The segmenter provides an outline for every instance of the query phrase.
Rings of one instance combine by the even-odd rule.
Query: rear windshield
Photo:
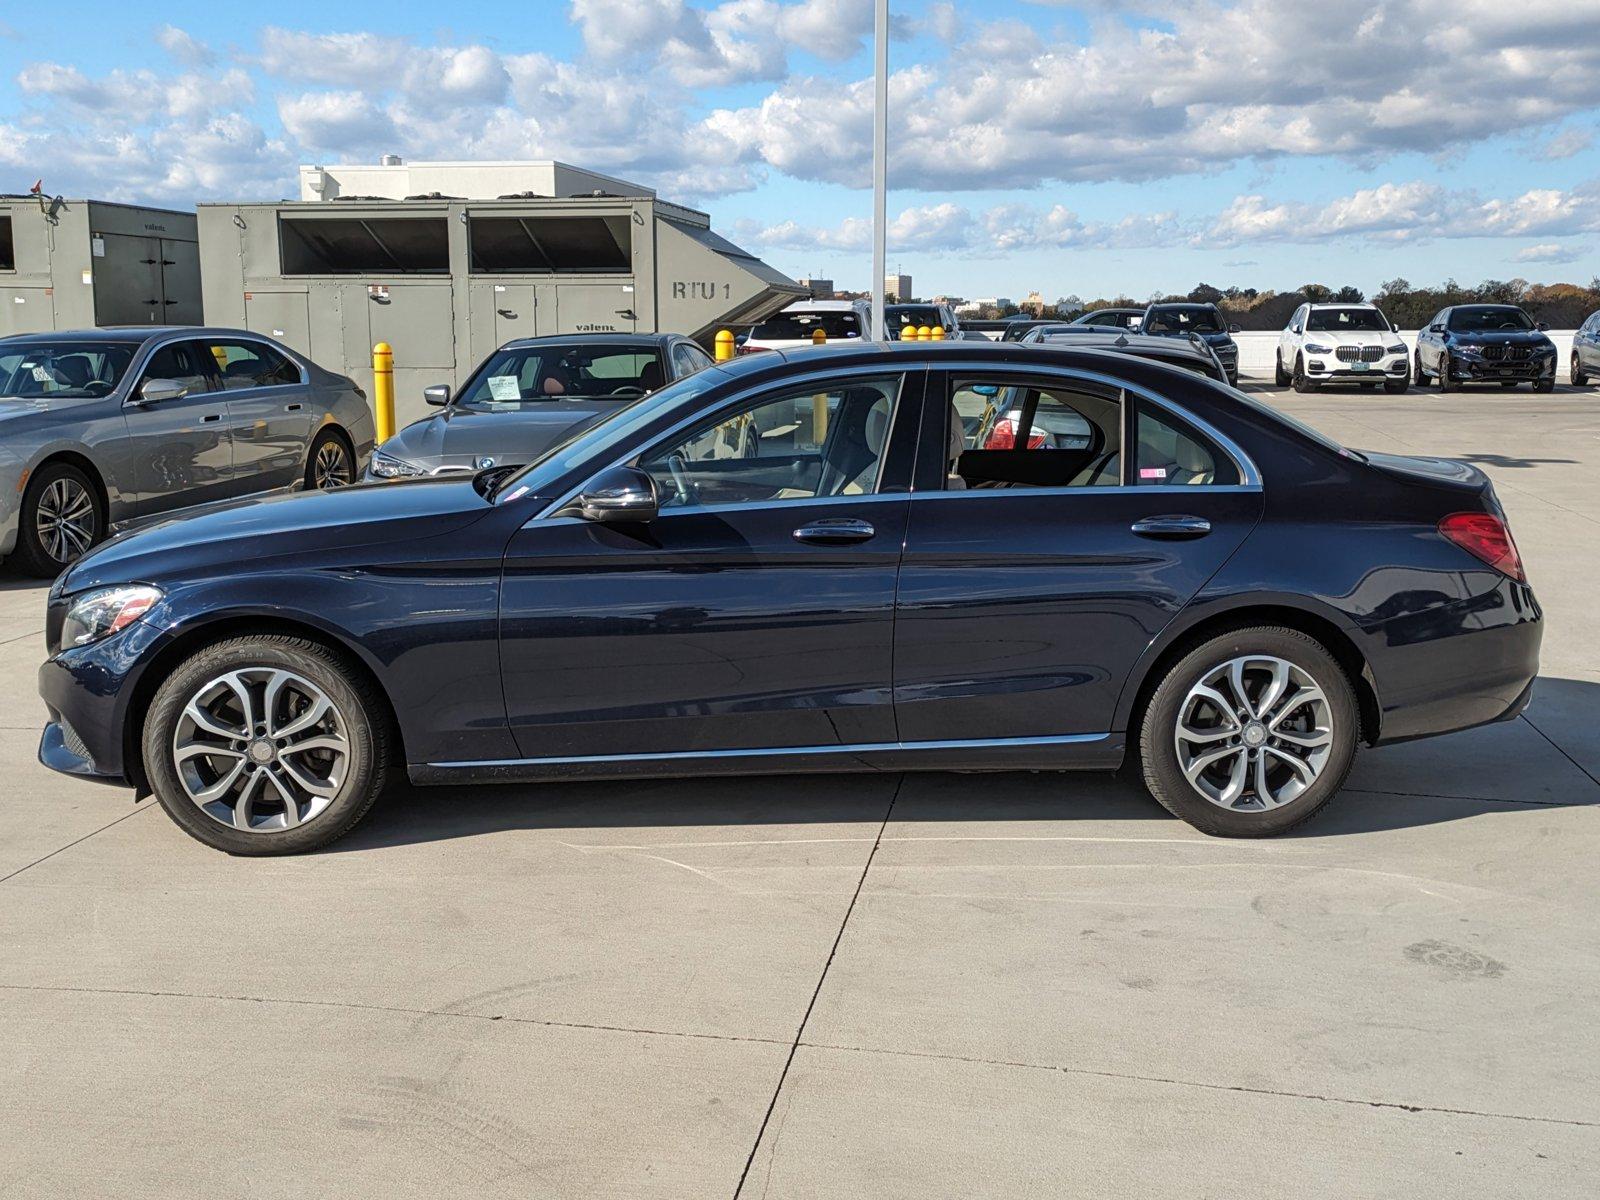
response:
[[[1321,332],[1372,331],[1389,332],[1389,325],[1380,313],[1373,309],[1359,308],[1341,308],[1337,309],[1311,309],[1307,321],[1307,330]]]
[[[0,346],[0,396],[57,399],[87,398],[105,396],[115,389],[130,365],[137,346],[129,343],[53,343],[41,341]]]
[[[1154,309],[1149,314],[1146,322],[1147,332],[1160,333],[1184,332],[1215,333],[1224,331],[1224,327],[1216,310],[1209,305],[1197,306],[1170,307]]]
[[[1508,306],[1468,306],[1452,309],[1447,326],[1451,331],[1467,332],[1527,331],[1533,329],[1533,322],[1521,309]]]
[[[633,400],[662,386],[665,377],[656,351],[634,347],[601,348],[572,344],[500,349],[469,381],[456,399],[457,405],[484,410],[503,410],[529,403],[546,403],[577,399]]]
[[[943,325],[943,316],[935,306],[890,306],[886,311],[886,323],[891,332],[896,332],[908,326],[927,327]]]
[[[755,327],[750,335],[757,340],[810,340],[815,330],[820,328],[830,340],[836,338],[854,338],[862,336],[859,319],[854,312],[846,311],[782,312]]]

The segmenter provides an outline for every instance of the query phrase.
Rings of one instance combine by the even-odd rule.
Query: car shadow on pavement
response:
[[[1519,468],[1531,468],[1543,465],[1573,465],[1580,461],[1568,458],[1534,458],[1491,453],[1463,453],[1450,456],[1463,461],[1477,465],[1506,469]]]
[[[350,852],[515,831],[694,827],[717,829],[881,822],[894,798],[893,820],[949,824],[1126,821],[1156,822],[1144,836],[1203,837],[1160,809],[1145,790],[1135,770],[1125,766],[1121,772],[899,773],[705,778],[417,788],[405,783],[394,787],[359,828],[328,851]],[[1362,752],[1346,789],[1324,812],[1287,836],[1313,838],[1416,827],[1486,816],[1508,817],[1561,807],[1600,806],[1600,781],[1593,773],[1600,751],[1591,715],[1600,710],[1600,683],[1541,677],[1531,715],[1538,725],[1521,720],[1440,738]]]

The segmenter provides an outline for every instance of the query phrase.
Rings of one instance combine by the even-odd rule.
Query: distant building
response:
[[[987,310],[999,311],[1014,307],[1013,301],[1009,298],[1003,297],[980,297],[965,302],[958,307],[957,312],[964,315],[979,314]]]
[[[1019,309],[1032,313],[1036,317],[1040,316],[1047,305],[1045,299],[1039,291],[1033,290],[1024,299],[1018,302]]]
[[[437,198],[480,200],[490,199],[565,198],[601,196],[654,199],[654,190],[613,177],[552,160],[467,162],[463,161],[406,162],[397,155],[384,155],[378,164],[302,165],[299,170],[301,201],[371,198],[395,200]]]
[[[835,298],[835,284],[833,279],[802,277],[798,279],[798,283],[809,290],[810,298],[814,300],[827,300]]]
[[[886,298],[890,301],[909,301],[915,297],[912,278],[909,274],[890,274],[884,278],[884,290]]]

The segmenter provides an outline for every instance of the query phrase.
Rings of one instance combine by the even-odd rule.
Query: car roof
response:
[[[744,355],[711,368],[733,378],[755,377],[772,372],[782,364],[814,363],[820,367],[879,367],[898,370],[918,361],[932,368],[961,363],[1003,366],[1072,366],[1102,372],[1111,364],[1146,364],[1158,371],[1182,370],[1186,377],[1197,378],[1192,372],[1163,363],[1151,363],[1160,342],[1161,358],[1205,357],[1187,340],[1164,338],[1140,338],[1139,349],[1148,353],[1130,354],[1112,338],[1101,344],[1076,338],[1059,344],[957,340],[926,342],[889,341],[880,343],[858,340],[780,348]]]
[[[0,337],[0,344],[11,341],[112,342],[142,344],[154,339],[171,336],[207,337],[211,336],[234,337],[247,337],[277,343],[275,339],[248,330],[228,327],[176,325],[167,326],[127,325],[96,328],[22,333]]]
[[[682,335],[674,333],[651,333],[596,332],[550,335],[513,339],[502,345],[499,349],[536,347],[547,345],[557,345],[568,346],[578,344],[619,347],[658,348],[672,341],[685,340]]]
[[[1156,354],[1165,357],[1201,359],[1210,362],[1211,353],[1185,338],[1177,338],[1116,331],[1091,327],[1076,327],[1093,329],[1090,333],[1045,331],[1041,339],[1026,345],[1086,347],[1108,346],[1127,352]],[[1044,339],[1061,338],[1058,343]]]

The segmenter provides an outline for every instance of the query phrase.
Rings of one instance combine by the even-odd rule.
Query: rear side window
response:
[[[1231,459],[1197,433],[1141,406],[1137,415],[1137,456],[1133,482],[1137,486],[1200,486],[1216,484],[1236,484],[1240,482],[1237,470]]]
[[[1116,400],[1062,388],[1043,388],[977,380],[958,381],[950,402],[947,487],[953,489],[1115,486],[1122,483],[1121,404]]]
[[[236,390],[300,383],[300,371],[283,355],[260,343],[230,342],[211,343],[209,349],[218,366],[225,389]]]

